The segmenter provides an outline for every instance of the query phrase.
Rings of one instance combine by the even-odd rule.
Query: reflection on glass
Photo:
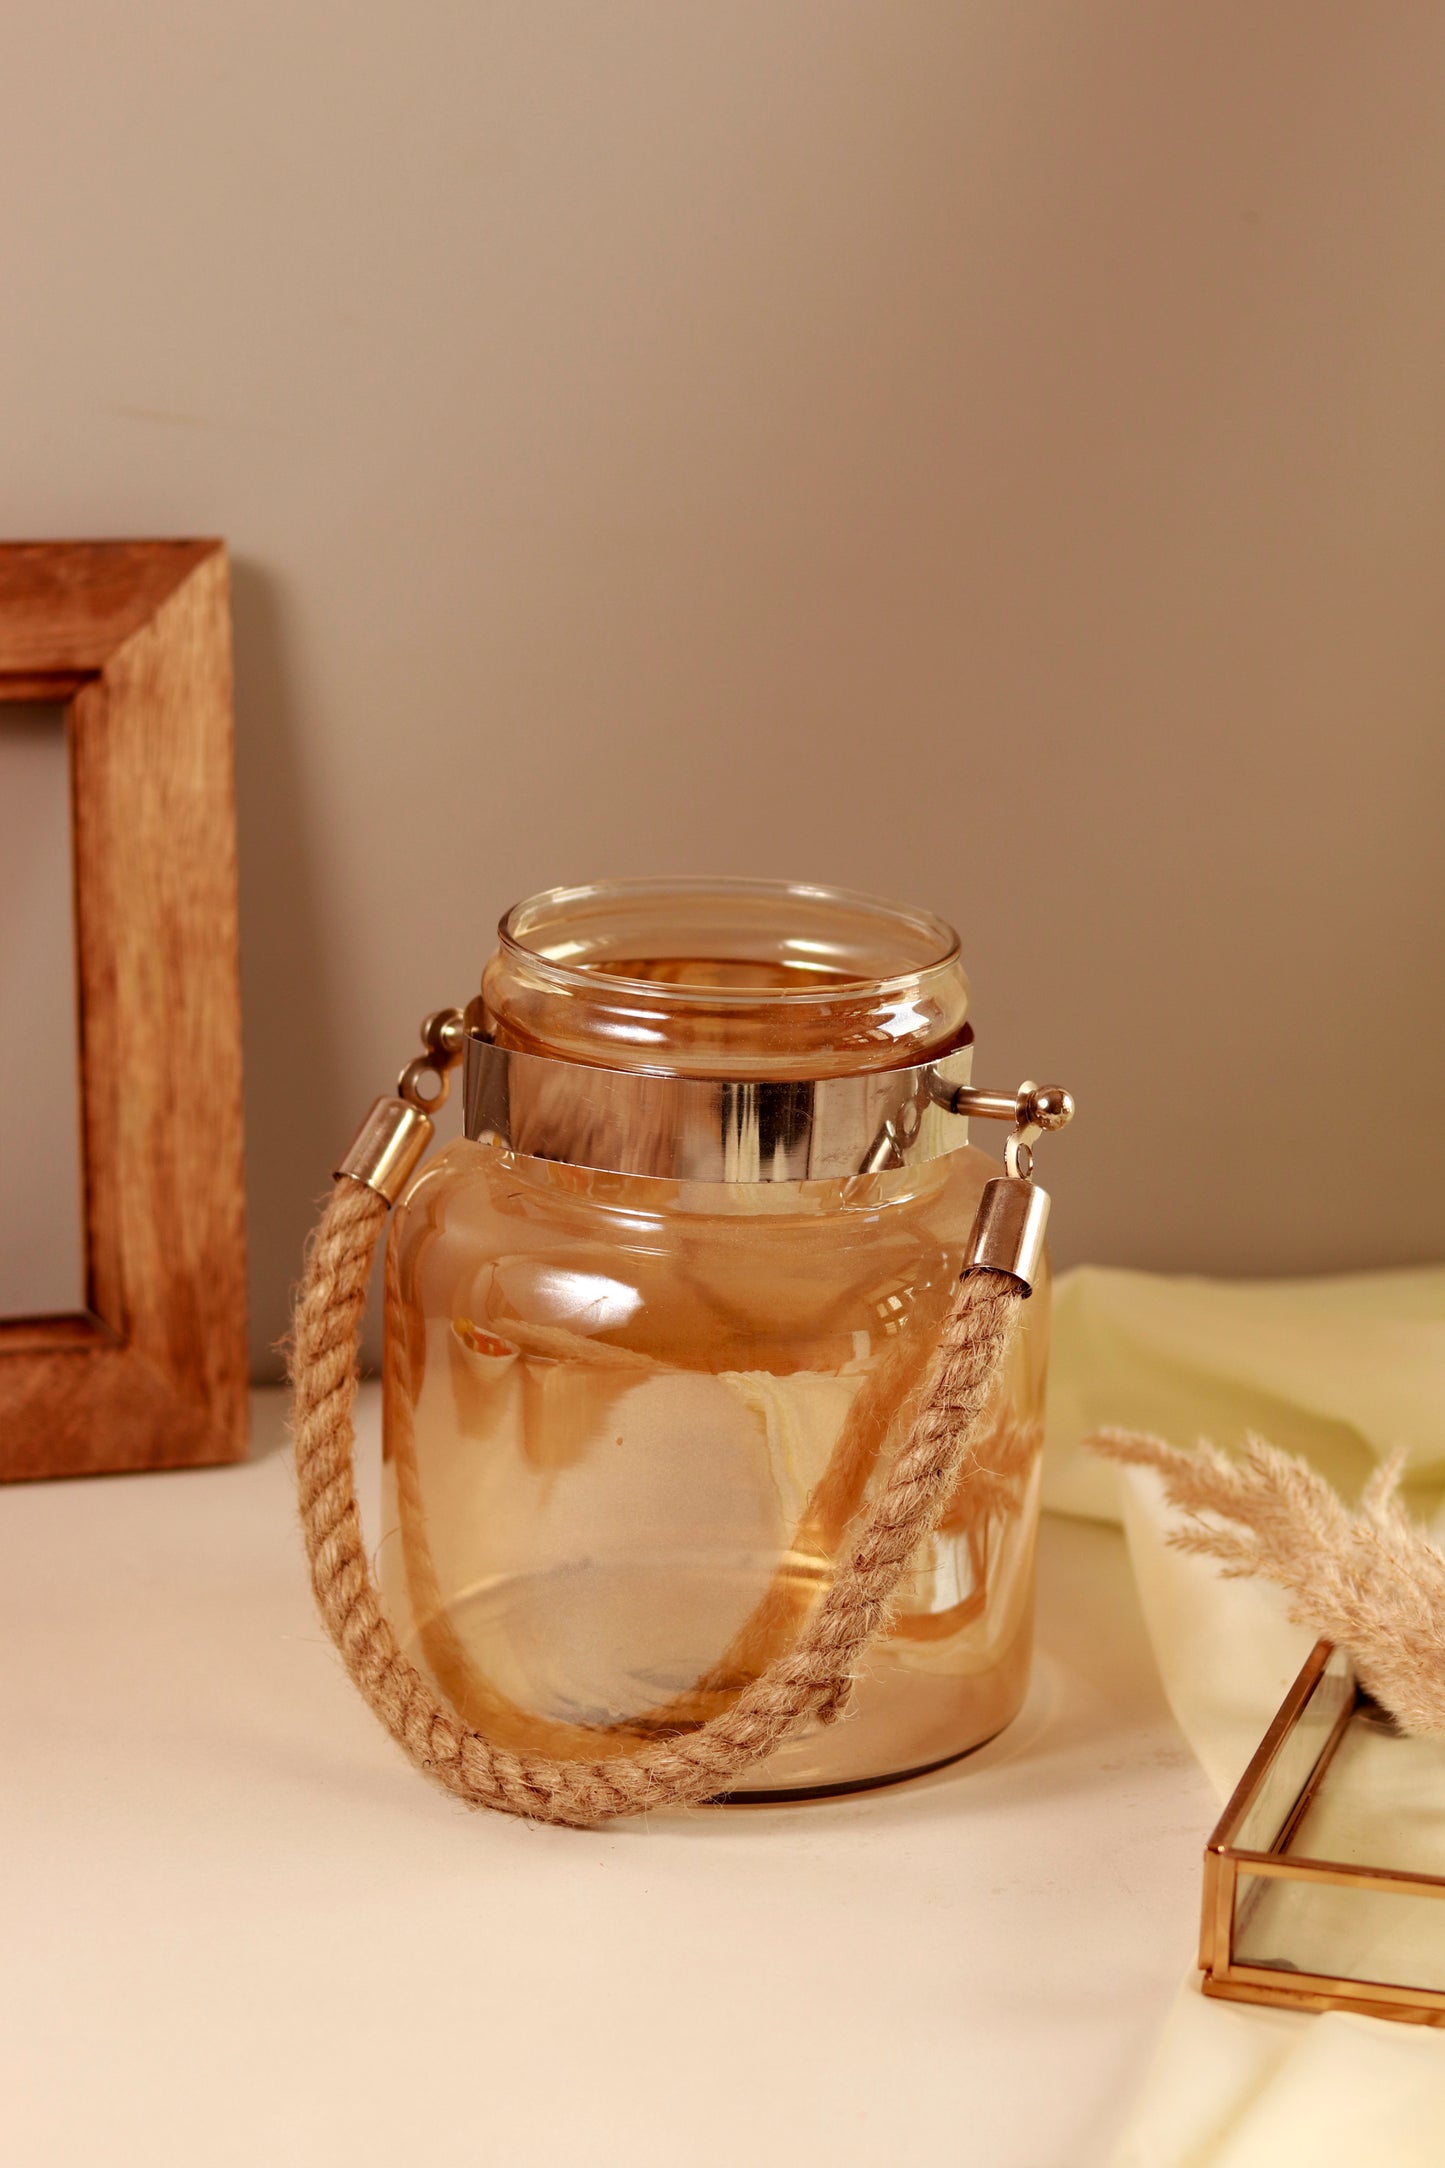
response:
[[[0,704],[0,1136],[0,1318],[76,1313],[85,1307],[71,812],[63,710],[54,705]]]

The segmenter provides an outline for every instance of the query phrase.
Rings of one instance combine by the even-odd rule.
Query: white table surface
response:
[[[1045,1520],[1035,1685],[1016,1726],[962,1766],[890,1791],[786,1808],[700,1810],[586,1835],[469,1813],[411,1773],[354,1695],[312,1614],[299,1551],[279,1395],[258,1394],[253,1461],[236,1469],[13,1486],[0,1491],[0,2157],[17,2168],[434,2164],[663,2165],[959,2163],[971,2168],[1086,2168],[1107,2158],[1193,1945],[1201,1856],[1215,1801],[1162,1702],[1119,1534],[1080,1522]],[[373,1529],[378,1405],[370,1395],[363,1424]]]

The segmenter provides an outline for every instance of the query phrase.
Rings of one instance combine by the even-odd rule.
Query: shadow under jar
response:
[[[594,1759],[705,1723],[796,1639],[898,1447],[958,1277],[980,1192],[999,1164],[971,1146],[948,1093],[970,1078],[972,1034],[956,935],[941,921],[843,891],[753,882],[656,879],[550,891],[510,911],[467,1019],[466,1131],[417,1176],[394,1219],[387,1254],[384,1584],[402,1644],[470,1723],[513,1748]],[[936,1531],[912,1559],[889,1632],[869,1649],[845,1719],[803,1732],[751,1771],[732,1799],[795,1797],[885,1782],[967,1754],[1017,1714],[1028,1680],[1048,1303],[1047,1273],[1030,1300],[980,1442]]]

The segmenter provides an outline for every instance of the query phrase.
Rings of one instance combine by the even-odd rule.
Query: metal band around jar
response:
[[[968,1119],[952,1102],[971,1076],[972,1043],[930,1064],[817,1079],[711,1079],[616,1070],[502,1048],[480,1033],[468,1032],[464,1044],[464,1128],[468,1138],[496,1140],[519,1154],[592,1170],[702,1182],[739,1183],[839,1179],[926,1162],[956,1151],[968,1143]]]

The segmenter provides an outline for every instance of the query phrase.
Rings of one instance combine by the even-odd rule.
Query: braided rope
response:
[[[358,1381],[358,1341],[371,1262],[388,1211],[384,1199],[344,1176],[337,1182],[309,1247],[295,1309],[292,1346],[293,1424],[299,1503],[313,1589],[324,1624],[364,1699],[417,1766],[465,1802],[535,1819],[579,1826],[716,1796],[810,1718],[831,1722],[844,1707],[861,1652],[883,1627],[908,1560],[950,1499],[1016,1326],[1022,1287],[1006,1274],[979,1270],[963,1279],[935,1350],[911,1430],[876,1500],[857,1528],[831,1585],[793,1648],[774,1660],[722,1713],[679,1737],[650,1741],[622,1758],[555,1758],[501,1747],[461,1721],[399,1649],[368,1568],[354,1486],[352,1409]]]

